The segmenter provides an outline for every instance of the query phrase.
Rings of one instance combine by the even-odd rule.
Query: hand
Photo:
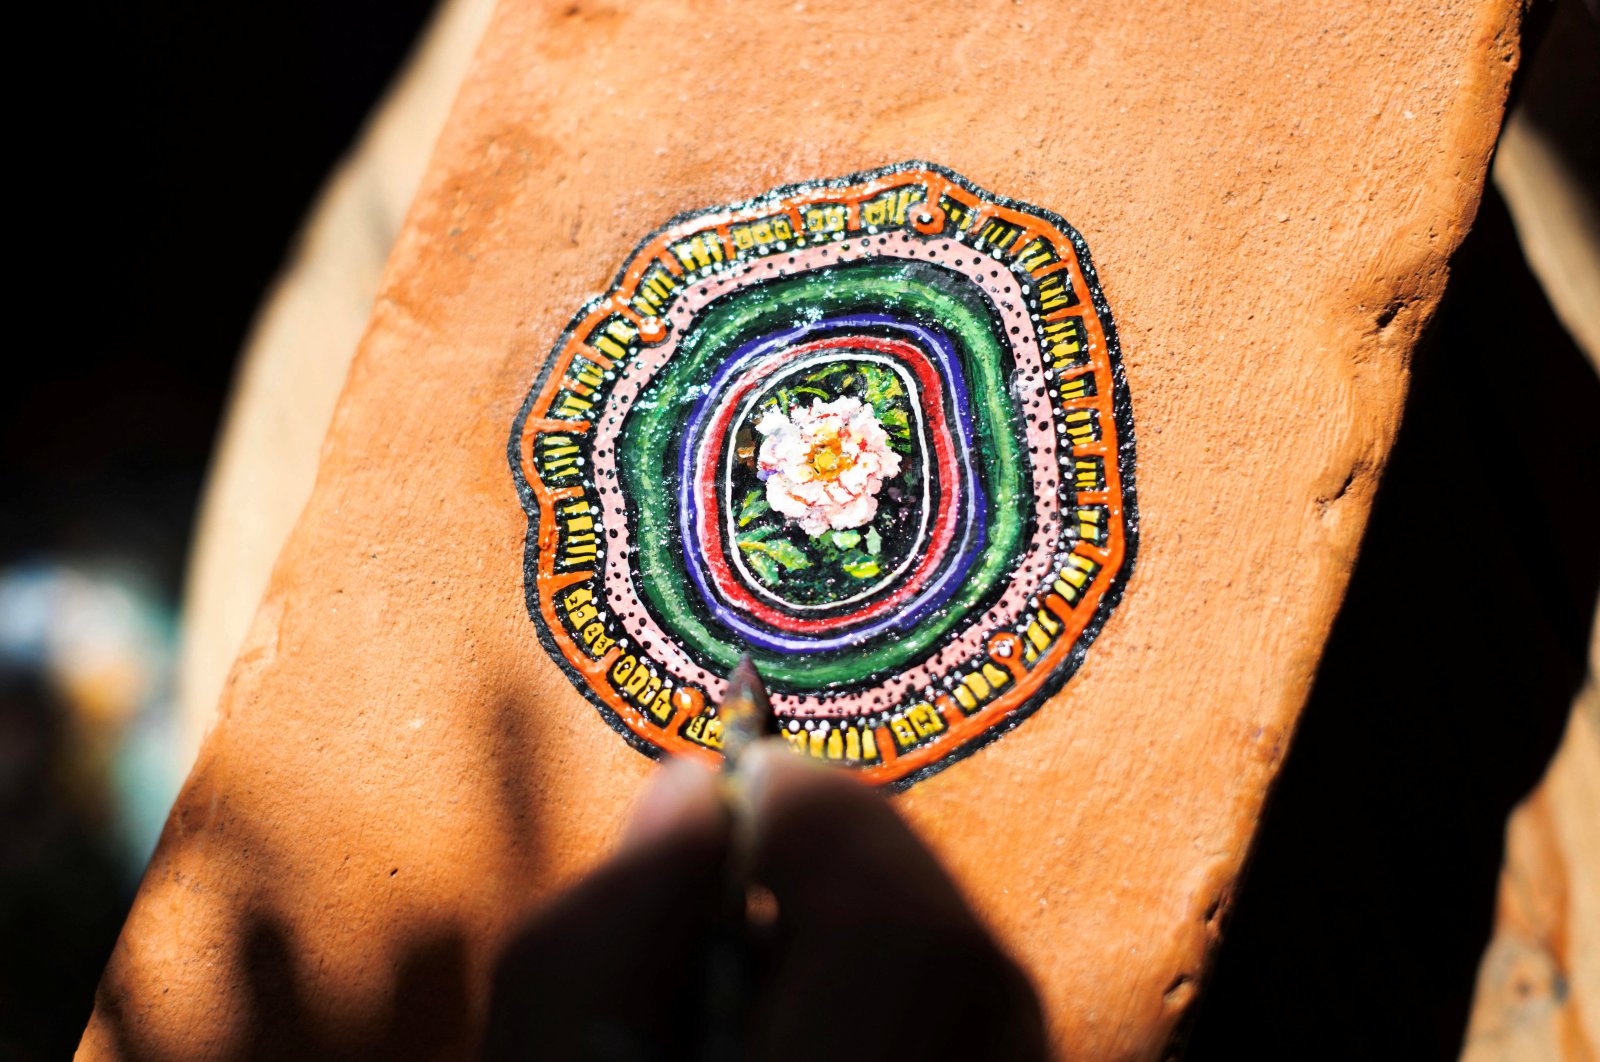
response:
[[[743,1030],[735,1032],[746,1059],[768,1062],[788,1060],[1033,1060],[1047,1057],[1040,1010],[1029,982],[978,921],[938,862],[880,796],[838,771],[815,766],[774,741],[751,749],[741,767],[747,783],[751,878],[777,901],[749,930],[754,957]],[[665,765],[647,791],[615,857],[545,909],[508,948],[497,970],[485,1058],[636,1061],[697,1057],[708,1038],[703,969],[707,945],[724,916],[732,824],[709,771],[682,760]]]

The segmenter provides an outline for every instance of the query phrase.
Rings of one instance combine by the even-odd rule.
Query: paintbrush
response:
[[[723,771],[725,777],[737,779],[740,760],[745,750],[760,738],[777,734],[778,728],[768,692],[750,656],[745,654],[728,677],[728,686],[723,699],[717,707],[717,716],[721,723],[721,747],[724,758]]]
[[[729,675],[727,691],[717,708],[723,757],[720,789],[732,820],[732,834],[720,912],[706,948],[703,980],[706,1020],[698,1058],[703,1062],[732,1062],[744,1056],[744,1040],[754,963],[749,932],[747,910],[752,844],[749,802],[741,766],[744,752],[761,738],[779,733],[767,688],[747,653]]]

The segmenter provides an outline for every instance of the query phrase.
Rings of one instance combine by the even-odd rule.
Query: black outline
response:
[[[552,374],[557,353],[571,341],[579,324],[620,286],[631,266],[648,245],[668,230],[709,214],[753,209],[797,193],[848,187],[878,178],[915,170],[929,170],[981,199],[1046,220],[1062,232],[1072,244],[1105,338],[1112,379],[1112,412],[1118,440],[1117,461],[1123,505],[1124,559],[1065,659],[1048,674],[1037,692],[997,721],[931,763],[880,787],[895,794],[960,762],[1021,725],[1066,685],[1081,667],[1089,649],[1120,602],[1135,569],[1140,533],[1135,474],[1136,457],[1132,405],[1117,329],[1086,242],[1077,229],[1051,210],[988,191],[940,164],[918,160],[907,161],[831,179],[792,182],[745,200],[678,213],[643,237],[628,254],[604,293],[585,302],[557,337],[514,420],[506,450],[518,498],[530,521],[524,543],[524,600],[543,647],[579,693],[597,707],[603,720],[621,735],[628,744],[651,759],[661,759],[666,751],[634,733],[572,667],[539,613],[537,594],[538,503],[521,467],[523,429],[534,402]]]

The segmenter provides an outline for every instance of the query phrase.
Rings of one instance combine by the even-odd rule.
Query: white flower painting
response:
[[[814,399],[809,407],[797,406],[786,413],[776,410],[766,412],[754,426],[763,439],[757,456],[758,476],[764,481],[767,501],[774,510],[794,520],[809,536],[861,527],[872,521],[878,510],[878,495],[886,482],[900,472],[902,458],[891,449],[889,436],[871,406],[857,398],[845,396],[829,401]]]

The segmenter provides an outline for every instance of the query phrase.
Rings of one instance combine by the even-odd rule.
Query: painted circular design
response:
[[[927,581],[928,569],[947,551],[957,528],[960,495],[951,489],[956,459],[933,363],[915,346],[870,335],[851,335],[790,345],[782,342],[736,386],[716,395],[722,400],[716,418],[692,417],[679,477],[680,523],[691,546],[684,554],[697,590],[719,620],[732,627],[742,611],[773,630],[802,635],[858,629],[865,621],[887,616],[885,623],[908,624],[912,616],[902,608]],[[872,574],[820,581],[804,568],[787,588],[765,537],[784,542],[787,522],[766,504],[759,475],[738,457],[737,437],[752,426],[753,413],[794,393],[809,393],[831,383],[865,380],[881,389],[884,378],[900,393],[884,399],[905,423],[910,466],[899,473],[888,526],[890,541],[868,552]],[[707,438],[695,431],[702,419],[713,420]],[[754,630],[756,645],[779,648]],[[859,547],[859,530],[845,539]],[[929,423],[937,443],[928,445]],[[796,381],[795,391],[780,385]]]
[[[787,738],[798,750],[855,768],[874,782],[904,786],[1011,728],[1065,683],[1118,598],[1131,566],[1135,535],[1131,412],[1110,316],[1081,236],[1052,214],[986,193],[939,166],[915,164],[778,190],[743,204],[681,216],[639,246],[606,296],[584,307],[557,344],[513,426],[509,455],[529,524],[524,577],[528,604],[548,649],[605,718],[643,751],[715,756],[721,738],[715,708],[727,672],[748,652],[768,682]]]

